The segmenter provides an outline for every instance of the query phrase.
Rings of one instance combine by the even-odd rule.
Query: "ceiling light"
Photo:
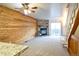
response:
[[[24,9],[24,14],[27,15],[31,13],[31,11],[29,10]]]

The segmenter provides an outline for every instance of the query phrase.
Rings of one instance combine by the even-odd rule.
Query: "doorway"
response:
[[[59,22],[57,23],[51,23],[51,36],[61,36],[61,23]]]

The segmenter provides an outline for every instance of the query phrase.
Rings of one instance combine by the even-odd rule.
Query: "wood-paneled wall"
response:
[[[0,5],[0,41],[5,42],[18,43],[25,41],[32,37],[34,37],[34,36],[36,32],[37,24],[35,19],[29,16],[24,16],[26,15],[22,14],[19,12],[8,8]]]
[[[77,15],[76,14],[75,19],[72,29],[70,33],[70,35],[68,39],[68,50],[70,54],[70,55],[79,56],[79,37],[78,39],[76,35],[75,37],[75,33],[79,24],[79,10],[78,8]],[[78,36],[79,36],[79,35],[78,34]]]

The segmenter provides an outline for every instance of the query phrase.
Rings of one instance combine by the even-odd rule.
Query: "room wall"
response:
[[[0,41],[5,42],[16,43],[20,43],[26,41],[31,38],[35,36],[37,25],[36,20],[33,18],[29,16],[26,16],[22,14],[17,11],[10,9],[0,5]]]

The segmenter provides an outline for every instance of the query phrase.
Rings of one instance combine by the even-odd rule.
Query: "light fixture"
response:
[[[14,9],[22,10],[23,11],[25,15],[27,15],[31,13],[35,13],[38,8],[37,6],[32,6],[32,4],[28,3],[21,3],[21,6],[23,7],[19,7],[18,9],[18,7]]]
[[[34,14],[35,12],[38,7],[35,6],[30,8],[29,3],[22,3],[22,5],[24,9],[24,14],[27,15],[33,12]]]
[[[24,14],[27,15],[31,13],[31,11],[26,9],[24,9]]]

